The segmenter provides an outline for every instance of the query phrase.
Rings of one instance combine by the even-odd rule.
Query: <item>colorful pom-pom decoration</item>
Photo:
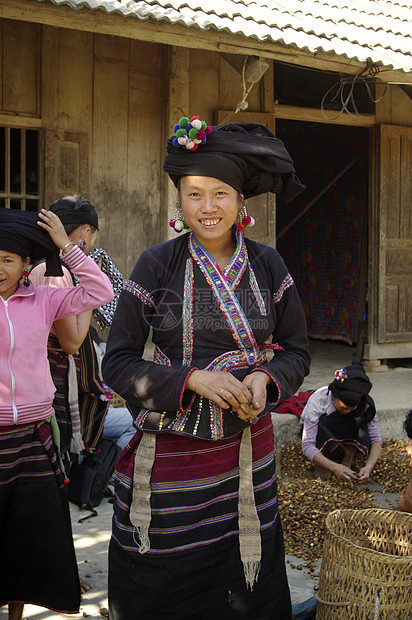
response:
[[[188,229],[188,225],[187,227],[185,220],[175,219],[173,218],[169,220],[169,225],[174,231],[179,233],[183,231],[184,229]]]
[[[247,213],[242,219],[239,223],[237,221],[236,230],[240,231],[244,231],[247,227],[248,226],[253,227],[255,224],[255,219],[249,215]]]
[[[339,383],[343,383],[344,381],[347,377],[347,373],[346,369],[338,369],[340,370],[336,370],[334,374],[335,380]]]
[[[204,144],[212,131],[212,127],[208,126],[205,121],[200,120],[199,116],[194,116],[190,118],[183,116],[185,117],[180,118],[179,123],[175,125],[173,129],[175,136],[173,140],[173,145],[176,147],[180,147],[192,151],[196,150],[200,144]]]
[[[180,220],[176,220],[174,225],[173,227],[176,232],[182,232],[182,231],[184,228],[184,221]]]

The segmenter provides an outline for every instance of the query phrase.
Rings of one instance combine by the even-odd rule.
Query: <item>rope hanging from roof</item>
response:
[[[269,64],[264,60],[259,57],[251,57],[245,56],[241,71],[242,83],[242,99],[236,106],[227,116],[222,124],[227,123],[234,113],[236,114],[247,109],[249,105],[247,99],[253,88],[257,86],[259,82],[269,67]]]
[[[242,100],[236,105],[235,114],[239,113],[239,111],[243,111],[247,109],[248,105],[247,98],[251,91],[254,86],[255,86],[256,82],[251,81],[247,87],[245,73],[246,65],[249,57],[246,57],[243,64],[242,71],[242,85],[243,93]]]

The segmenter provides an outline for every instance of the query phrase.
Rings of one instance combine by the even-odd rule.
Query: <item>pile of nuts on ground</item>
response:
[[[303,456],[300,443],[291,442],[282,446],[282,476],[279,482],[279,506],[284,532],[286,553],[305,560],[308,570],[314,571],[313,562],[322,557],[324,537],[324,524],[327,514],[337,509],[363,509],[376,506],[372,493],[367,484],[358,485],[354,482],[344,483],[337,481],[333,476],[328,482],[313,478],[313,464]],[[408,468],[410,460],[405,450],[405,442],[400,440],[385,441],[378,463],[372,475],[371,482],[380,484],[379,492],[403,494],[412,471]],[[356,458],[352,466],[355,471],[359,470],[364,460]],[[376,484],[373,486],[376,493]]]

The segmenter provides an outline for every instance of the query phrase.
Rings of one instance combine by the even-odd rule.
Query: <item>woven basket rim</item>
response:
[[[406,521],[410,520],[412,525],[412,515],[404,512],[387,509],[373,508],[368,509],[337,509],[328,514],[325,521],[325,525],[329,533],[342,541],[346,544],[349,544],[355,548],[360,550],[364,555],[369,554],[372,556],[378,556],[384,559],[387,558],[398,563],[412,563],[412,554],[403,556],[385,553],[385,552],[367,548],[357,544],[332,530],[330,526],[330,521],[338,516],[338,514],[347,513],[353,514],[357,512],[359,516],[372,513],[381,513],[390,514],[396,517],[397,515],[401,516]]]
[[[357,513],[358,515],[369,513],[380,513],[394,515],[395,517],[400,516],[407,521],[407,520],[412,519],[412,513],[408,513],[403,511],[398,510],[375,507],[359,509],[342,508],[336,509],[332,512],[328,513],[327,518],[338,513],[348,513],[353,514]]]

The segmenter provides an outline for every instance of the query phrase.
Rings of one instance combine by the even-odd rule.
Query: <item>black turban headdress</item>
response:
[[[23,211],[16,209],[11,209],[0,207],[0,250],[17,254],[23,257],[29,256],[32,262],[45,258],[46,260],[46,276],[63,276],[62,270],[59,257],[59,249],[54,243],[48,233],[37,224],[39,220],[37,212]]]
[[[64,227],[79,226],[87,224],[91,225],[97,229],[99,228],[98,221],[98,215],[94,208],[87,199],[79,198],[77,199],[69,197],[65,197],[55,201],[49,206],[49,210],[55,213],[59,217],[62,222]]]
[[[329,384],[329,389],[335,397],[342,401],[346,406],[357,406],[364,397],[368,394],[372,387],[372,384],[365,372],[360,362],[354,361],[351,365],[336,371],[334,381]]]
[[[206,141],[195,150],[189,150],[176,144],[175,135],[167,140],[167,154],[164,161],[163,168],[169,175],[177,188],[180,177],[191,175],[206,176],[220,179],[244,195],[246,199],[263,193],[270,192],[278,194],[283,201],[289,202],[306,188],[297,177],[292,160],[282,141],[274,136],[266,126],[256,123],[233,123],[229,124],[214,126]]]

